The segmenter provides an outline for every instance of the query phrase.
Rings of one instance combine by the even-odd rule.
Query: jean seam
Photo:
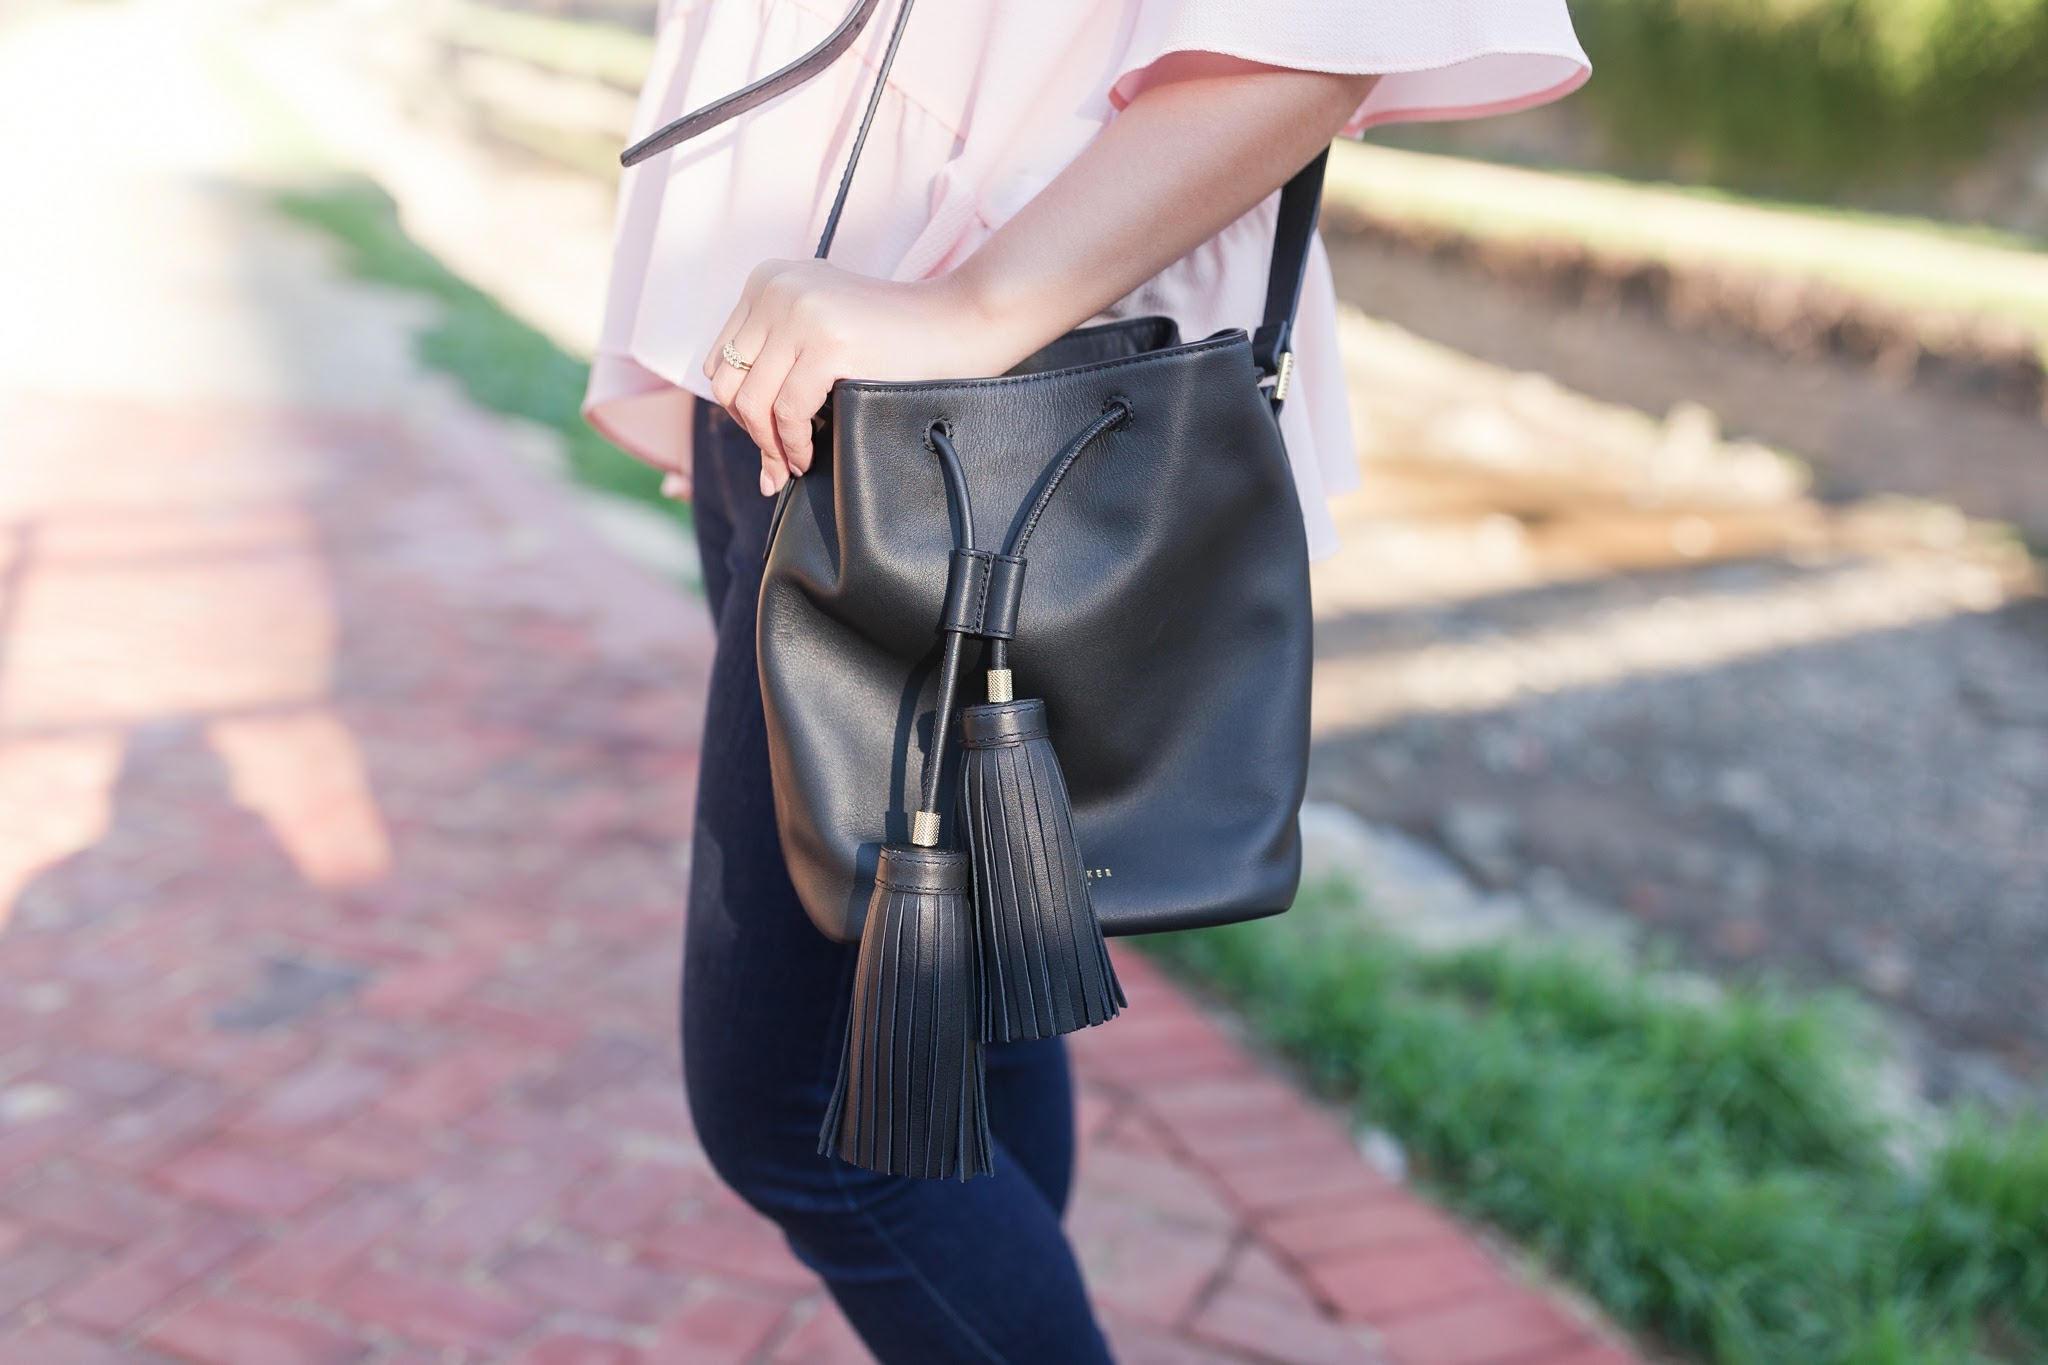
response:
[[[848,1212],[859,1217],[886,1247],[918,1286],[955,1326],[970,1345],[977,1349],[994,1365],[1005,1365],[1004,1358],[975,1331],[960,1313],[902,1250],[871,1211],[859,1205],[845,1188],[836,1163],[833,1173],[834,1184],[840,1191]]]

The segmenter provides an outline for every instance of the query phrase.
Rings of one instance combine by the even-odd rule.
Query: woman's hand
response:
[[[999,373],[1023,358],[1034,347],[991,319],[953,276],[904,284],[861,277],[820,261],[767,261],[754,271],[703,367],[717,399],[762,450],[761,492],[776,493],[793,473],[808,471],[813,457],[813,422],[838,378],[892,381],[957,378]],[[727,345],[749,365],[743,369],[728,362],[723,351]]]

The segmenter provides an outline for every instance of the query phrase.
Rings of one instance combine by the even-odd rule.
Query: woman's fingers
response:
[[[775,403],[796,358],[792,344],[780,336],[769,336],[763,350],[724,401],[724,406],[760,449],[762,456],[762,489],[764,494],[774,492],[787,477],[788,459],[778,432]]]
[[[752,310],[750,301],[743,298],[720,329],[703,363],[702,370],[706,377],[716,382],[722,369],[729,368],[724,358],[724,348],[730,344],[737,350],[735,339],[751,315]]]
[[[733,397],[748,380],[762,352],[770,348],[769,340],[775,329],[776,320],[768,309],[756,303],[728,337],[720,343],[719,353],[713,357],[718,364],[711,375],[714,397],[731,412]],[[727,346],[740,358],[741,364],[734,364],[722,354]]]
[[[761,295],[778,275],[790,268],[791,262],[770,259],[761,263],[751,272],[729,317],[715,339],[702,367],[707,378],[716,379],[718,372],[726,363],[723,357],[723,347],[730,343],[744,359],[751,354],[740,345],[739,338]]]
[[[763,493],[776,492],[789,475],[807,472],[813,457],[814,419],[828,398],[831,384],[837,376],[830,366],[793,352],[785,333],[768,337],[749,369],[742,372],[729,365],[722,366],[714,381],[714,395],[763,452]]]
[[[816,361],[816,352],[805,352],[798,355],[771,404],[771,415],[786,465],[793,474],[808,473],[813,460],[817,416],[827,401],[832,383],[837,377],[830,366]]]
[[[851,278],[808,262],[767,262],[755,271],[705,366],[714,397],[759,446],[762,458],[761,487],[764,495],[779,491],[790,478],[811,468],[816,418],[828,397],[832,383],[847,372],[843,367],[849,336],[872,336],[873,326],[861,324],[861,310],[847,311],[867,282],[848,288]],[[725,353],[728,346],[741,363],[735,364]]]

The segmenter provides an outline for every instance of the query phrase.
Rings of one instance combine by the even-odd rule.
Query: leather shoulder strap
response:
[[[852,46],[865,29],[881,0],[858,0],[854,7],[823,41],[795,61],[731,94],[678,118],[625,149],[619,160],[628,168],[752,110],[814,78]]]
[[[1274,379],[1270,397],[1276,414],[1284,404],[1292,374],[1292,332],[1317,225],[1329,152],[1328,147],[1284,185],[1281,194],[1263,320],[1253,337],[1253,358],[1262,376]]]
[[[885,51],[878,65],[876,77],[845,165],[814,256],[821,260],[827,257],[835,237],[856,169],[910,16],[913,0],[902,0],[896,23]]]
[[[1286,183],[1281,193],[1263,320],[1253,336],[1253,357],[1263,378],[1273,379],[1272,402],[1277,413],[1286,396],[1292,365],[1292,331],[1317,223],[1328,155],[1327,148]],[[629,167],[754,109],[812,79],[852,46],[870,22],[881,0],[856,0],[855,6],[821,43],[792,63],[726,97],[671,122],[624,150],[620,162]],[[908,21],[913,0],[903,0],[890,41],[883,56],[816,253],[822,259],[829,252],[873,118]]]

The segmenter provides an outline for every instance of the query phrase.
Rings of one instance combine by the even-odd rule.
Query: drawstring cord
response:
[[[952,717],[957,698],[959,666],[967,632],[949,628],[940,673],[940,686],[934,714],[935,733],[922,772],[919,807],[912,817],[911,843],[927,847],[936,846],[939,834],[938,788],[950,737]],[[1043,479],[1026,515],[1011,529],[1004,554],[1021,557],[1052,496],[1082,452],[1129,419],[1132,410],[1123,399],[1111,399],[1102,415],[1068,442]],[[974,546],[973,508],[962,462],[946,423],[933,422],[925,438],[938,457],[944,479],[955,552],[968,551]],[[990,688],[994,693],[999,675],[1007,686],[1007,641],[999,637],[990,641]]]
[[[1103,435],[1125,424],[1132,414],[1129,404],[1123,399],[1113,398],[1106,404],[1104,414],[1071,440],[1044,480],[1025,518],[1013,528],[1004,549],[1005,555],[1021,558],[1053,494],[1081,453]],[[988,674],[992,701],[1008,700],[1008,639],[998,637],[991,641]],[[994,695],[1001,690],[1007,695]]]
[[[929,847],[938,843],[939,820],[937,794],[957,694],[960,657],[964,647],[965,633],[948,629],[934,716],[934,735],[922,775],[920,804],[912,823],[912,844]],[[955,551],[973,548],[974,534],[972,503],[960,458],[943,423],[933,423],[927,432],[927,442],[939,456],[945,484]]]

